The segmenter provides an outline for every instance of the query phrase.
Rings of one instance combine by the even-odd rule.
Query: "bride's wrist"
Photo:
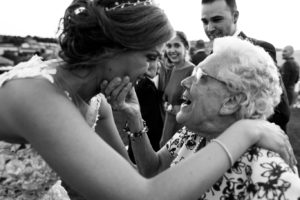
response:
[[[253,126],[253,123],[255,123],[255,121],[249,119],[246,119],[239,121],[242,122],[241,127],[241,131],[243,131],[247,136],[247,140],[251,142],[250,143],[251,145],[255,145],[262,137],[262,134],[260,130],[255,126]]]
[[[233,124],[226,130],[224,135],[231,135],[228,137],[236,138],[240,138],[240,139],[244,138],[244,140],[248,142],[249,145],[253,145],[255,144],[261,139],[262,135],[262,134],[257,127],[253,126],[253,120],[250,120],[245,119],[237,121]]]

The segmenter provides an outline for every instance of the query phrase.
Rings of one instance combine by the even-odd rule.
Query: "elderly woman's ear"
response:
[[[228,97],[223,100],[223,103],[219,111],[219,114],[222,115],[229,115],[233,114],[239,110],[241,106],[242,102],[243,102],[247,100],[247,97],[245,93],[241,92],[240,93],[234,94]]]

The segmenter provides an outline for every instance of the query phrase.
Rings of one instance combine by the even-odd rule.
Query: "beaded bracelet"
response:
[[[233,164],[233,159],[231,154],[228,149],[223,142],[222,142],[218,139],[212,139],[211,142],[215,142],[215,143],[219,144],[226,153],[229,159],[230,164],[230,168]]]
[[[148,132],[148,128],[145,121],[143,120],[142,119],[143,125],[143,129],[139,131],[134,133],[130,131],[127,121],[125,124],[125,128],[124,126],[123,130],[129,137],[130,138],[134,140],[134,138],[140,137],[144,134],[147,134]]]

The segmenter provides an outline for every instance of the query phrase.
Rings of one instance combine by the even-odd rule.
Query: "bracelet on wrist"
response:
[[[143,120],[142,119],[143,124],[143,128],[139,131],[138,132],[134,132],[130,131],[127,121],[124,128],[123,127],[123,131],[127,134],[129,138],[134,140],[134,138],[137,138],[142,137],[143,134],[147,134],[148,130],[148,128],[145,121]]]
[[[222,142],[218,139],[214,139],[210,141],[213,142],[214,142],[218,144],[225,152],[229,160],[229,164],[231,168],[232,167],[234,163],[233,157],[232,156],[230,152],[224,143]]]

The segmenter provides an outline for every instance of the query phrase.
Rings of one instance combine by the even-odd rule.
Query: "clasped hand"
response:
[[[104,80],[101,84],[101,93],[103,93],[106,97],[111,106],[114,111],[119,111],[127,115],[135,115],[140,113],[140,108],[137,96],[134,88],[130,80],[127,76],[122,79],[119,77],[114,78],[114,79],[109,82]]]

